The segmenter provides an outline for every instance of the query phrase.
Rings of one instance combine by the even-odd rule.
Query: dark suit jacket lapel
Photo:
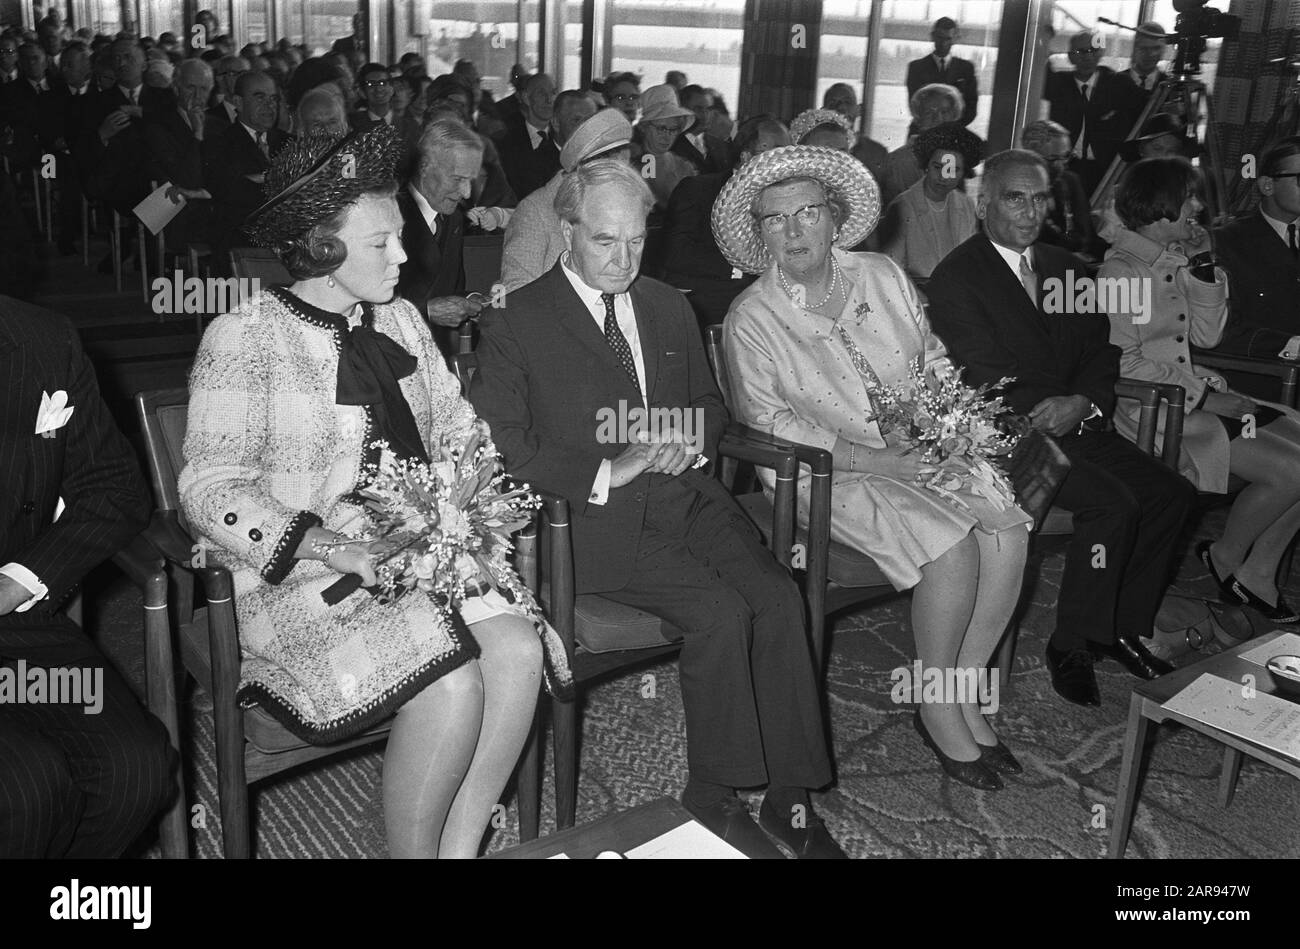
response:
[[[1051,338],[1041,307],[1045,274],[1039,269],[1041,257],[1035,250],[1035,266],[1039,282],[1039,308],[1033,305],[1017,275],[1013,274],[987,236],[981,246],[982,265],[989,273],[998,275],[994,278],[1002,285],[1002,294],[1009,307],[1013,308],[1016,315],[1017,323],[1040,336],[1042,344],[1050,348]]]
[[[647,406],[651,405],[658,377],[660,346],[657,322],[646,293],[641,288],[640,277],[632,285],[629,290],[637,325],[645,373],[646,384],[645,399]]]
[[[620,383],[630,387],[631,384],[603,333],[563,272],[561,263],[557,262],[550,272],[554,302],[553,306],[561,325],[573,336],[593,353],[602,365],[619,379]],[[647,379],[650,371],[647,366]],[[643,336],[643,353],[645,348]]]

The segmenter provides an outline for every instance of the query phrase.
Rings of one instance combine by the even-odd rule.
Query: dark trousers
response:
[[[728,787],[774,786],[818,789],[830,782],[831,774],[818,689],[806,633],[802,600],[794,581],[762,544],[756,530],[734,504],[709,499],[675,479],[657,478],[651,489],[631,582],[623,590],[601,594],[661,617],[684,632],[680,669],[691,776]]]
[[[175,792],[176,757],[162,725],[142,708],[130,689],[85,635],[68,620],[34,621],[30,627],[19,626],[21,613],[0,620],[0,665],[14,669],[21,658],[27,667],[103,670],[100,713],[87,715],[82,704],[0,704],[0,858],[108,858],[120,856],[159,813]]]
[[[1083,648],[1089,642],[1112,644],[1117,634],[1149,636],[1170,572],[1172,558],[1196,494],[1188,481],[1114,432],[1086,432],[1060,439],[1060,446],[1073,464],[1054,503],[1073,513],[1074,529],[1068,552],[1058,601],[1057,626],[1050,642],[1060,650]]]

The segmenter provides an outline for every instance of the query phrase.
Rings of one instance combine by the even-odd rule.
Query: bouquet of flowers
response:
[[[910,366],[908,384],[884,387],[872,393],[881,432],[895,436],[905,447],[904,453],[919,452],[927,466],[918,474],[918,483],[961,506],[968,507],[956,493],[965,488],[1002,511],[1015,502],[1015,490],[995,460],[1011,453],[1025,432],[1024,419],[1014,414],[997,393],[1013,381],[1009,376],[974,389],[962,383],[960,369],[944,375],[923,369],[919,359]]]
[[[534,598],[507,560],[513,548],[512,535],[527,523],[540,502],[526,487],[508,488],[498,457],[489,440],[486,425],[480,420],[463,444],[454,444],[449,436],[433,449],[431,463],[395,459],[387,451],[369,475],[368,483],[359,491],[375,525],[373,539],[385,541],[388,547],[377,567],[378,586],[371,591],[382,602],[392,602],[413,591],[423,592],[448,611],[458,608],[467,596],[497,590],[506,600],[521,606],[535,623],[543,620]],[[359,587],[359,579],[352,574],[325,591],[326,602],[337,602]]]

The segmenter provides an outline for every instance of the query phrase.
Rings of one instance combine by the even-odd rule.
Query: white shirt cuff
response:
[[[1300,336],[1291,336],[1283,350],[1278,354],[1280,358],[1291,360],[1295,360],[1300,358]]]
[[[15,608],[14,612],[24,612],[28,610],[36,603],[45,598],[48,593],[48,589],[33,572],[20,564],[13,562],[0,566],[0,574],[8,577],[22,586],[32,594],[31,598]]]
[[[608,459],[602,459],[588,500],[590,504],[603,505],[607,503],[612,475],[612,462]]]

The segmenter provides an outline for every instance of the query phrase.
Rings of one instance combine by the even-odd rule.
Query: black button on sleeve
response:
[[[254,528],[249,530],[248,534],[251,540],[256,543],[261,541],[263,536],[259,529]]]
[[[237,515],[233,512],[227,512],[224,517],[224,523],[227,525],[234,525],[237,521]]]

